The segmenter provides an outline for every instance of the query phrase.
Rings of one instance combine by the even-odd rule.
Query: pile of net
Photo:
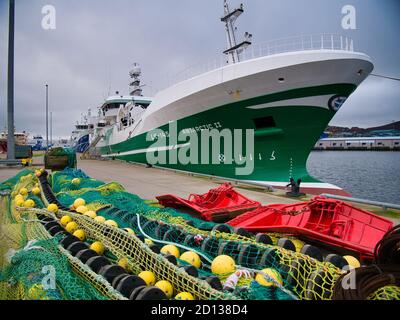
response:
[[[55,167],[56,168],[66,168],[64,167],[71,168],[76,168],[77,166],[76,154],[74,150],[75,149],[64,147],[55,147],[46,152],[44,159],[47,168]]]
[[[226,299],[271,300],[328,300],[334,298],[338,282],[349,283],[348,279],[343,279],[350,271],[334,264],[299,252],[305,243],[289,235],[273,234],[254,235],[243,233],[236,233],[226,225],[203,221],[187,213],[162,207],[154,201],[145,200],[128,192],[117,182],[107,183],[88,177],[82,170],[67,169],[49,174],[24,170],[15,177],[0,184],[2,237],[0,247],[2,257],[0,279],[0,299],[144,299],[148,298],[216,300]],[[94,251],[108,262],[99,269],[90,261],[101,260],[98,256],[87,260],[80,259],[84,255],[64,245],[69,232],[78,238],[83,247]],[[368,294],[366,299],[399,299],[400,291],[399,283],[383,283]],[[277,245],[282,238],[291,242],[293,248]],[[60,222],[59,226],[48,225],[50,220]],[[132,281],[143,284],[134,286]]]

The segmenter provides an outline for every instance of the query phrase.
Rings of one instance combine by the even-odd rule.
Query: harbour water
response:
[[[341,187],[350,193],[355,197],[373,200],[400,204],[400,152],[359,151],[313,151],[310,155],[307,164],[308,171],[313,176],[325,182],[329,182]]]

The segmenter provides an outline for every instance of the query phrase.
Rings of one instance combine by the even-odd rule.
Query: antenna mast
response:
[[[134,96],[134,95],[138,96],[142,96],[142,87],[140,84],[141,69],[138,63],[134,63],[132,70],[129,73],[130,76],[132,80],[131,81],[129,84],[130,88],[130,95]]]
[[[237,28],[235,27],[235,23],[237,19],[244,11],[243,4],[240,4],[240,6],[232,11],[230,11],[229,6],[226,0],[224,0],[224,15],[220,20],[225,23],[225,26],[227,38],[227,43],[228,49],[223,52],[223,53],[228,55],[228,63],[236,63],[240,61],[240,54],[251,44],[252,34],[245,32],[244,36],[245,38],[241,43],[237,44],[236,39],[236,32]]]

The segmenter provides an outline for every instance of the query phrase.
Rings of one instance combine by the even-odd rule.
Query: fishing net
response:
[[[106,249],[105,256],[115,264],[123,258],[127,263],[126,268],[131,274],[138,274],[144,270],[155,272],[157,280],[166,280],[172,284],[175,292],[191,292],[196,299],[223,299],[280,300],[303,299],[312,300],[331,299],[335,282],[345,272],[328,262],[324,262],[299,252],[304,243],[298,239],[287,235],[272,233],[264,234],[268,241],[261,242],[252,235],[235,233],[226,225],[221,229],[216,223],[203,221],[196,216],[173,209],[164,208],[154,201],[146,200],[125,191],[122,185],[115,182],[107,183],[90,178],[83,171],[66,168],[47,177],[59,203],[68,208],[78,198],[85,199],[88,210],[95,210],[97,215],[116,222],[119,227],[114,227],[81,214],[59,210],[54,218],[60,219],[63,215],[69,215],[85,233],[88,244],[98,241],[102,242]],[[64,257],[70,272],[93,290],[92,296],[81,299],[93,299],[106,298],[113,299],[123,298],[102,277],[94,273],[64,249],[52,242],[59,256]],[[36,208],[15,208],[12,204],[8,203],[9,210],[3,210],[1,224],[9,224],[13,234],[30,234],[16,226],[27,222],[21,222],[24,216],[34,217],[38,214],[54,216],[46,210],[41,209],[49,204],[42,191],[41,201],[35,198]],[[198,275],[192,276],[183,269],[189,263],[178,258],[175,263],[154,249],[154,245],[159,248],[172,243],[178,248],[181,254],[187,251],[196,252],[201,258],[201,267],[197,269]],[[215,257],[225,254],[234,260],[236,267],[226,274],[214,274],[210,265]],[[24,186],[30,190],[26,198],[33,197],[31,190],[38,181],[34,175],[21,179],[30,173],[26,172],[18,179],[12,180],[14,187],[10,191],[15,192]],[[395,286],[387,286],[376,291],[368,299],[399,299],[399,288]],[[20,236],[7,245],[10,247],[21,248],[27,247],[27,239],[37,239],[37,231],[33,237]],[[283,237],[289,238],[295,247],[290,250],[276,244]],[[17,281],[15,292],[25,292],[31,283]],[[214,287],[208,279],[217,277],[224,289]],[[8,211],[12,211],[12,215],[20,219],[19,223],[11,223]],[[47,293],[46,298],[64,298],[68,296]],[[41,294],[40,287],[34,287],[33,291]],[[131,228],[135,234],[128,233],[124,228]],[[2,266],[2,270],[7,269],[10,265]],[[81,295],[79,290],[73,296]]]
[[[396,286],[386,286],[379,289],[372,294],[368,297],[368,300],[400,300],[400,287]]]
[[[72,272],[66,256],[61,254],[57,247],[57,241],[50,238],[49,240],[29,241],[26,246],[15,252],[12,256],[10,262],[10,266],[3,270],[0,277],[0,281],[7,281],[10,286],[17,285],[22,287],[23,294],[22,298],[37,300],[47,299],[54,300],[66,299],[67,300],[82,300],[103,299],[105,298],[87,283]],[[54,286],[51,283],[51,278],[48,279],[50,283],[46,283],[44,278],[46,272],[50,272],[49,276],[53,276],[55,281]],[[54,271],[54,275],[50,274]]]
[[[30,300],[91,300],[118,299],[123,297],[118,293],[114,291],[106,281],[92,272],[87,266],[77,263],[71,255],[58,246],[58,239],[51,237],[37,219],[36,214],[30,212],[28,208],[16,208],[9,189],[8,192],[2,192],[0,196],[0,225],[1,229],[0,244],[0,299],[15,300],[19,299]],[[35,185],[34,175],[27,176],[25,171],[18,179],[14,179],[14,186],[15,192],[24,186]],[[34,199],[37,207],[41,208],[43,204],[40,198],[32,195],[30,191],[25,197]],[[91,274],[93,281],[87,281],[87,274]]]
[[[66,171],[54,173],[51,181],[53,189],[58,191],[57,198],[65,206],[70,206],[77,197],[85,199],[89,210],[97,210],[97,215],[116,221],[120,228],[132,228],[136,234],[143,234],[158,245],[174,244],[181,248],[181,252],[188,250],[197,252],[203,259],[203,268],[199,269],[199,277],[213,276],[210,270],[211,261],[217,256],[223,254],[232,257],[240,267],[250,270],[253,274],[262,269],[271,268],[278,271],[280,275],[281,287],[273,286],[261,286],[251,277],[240,277],[233,292],[238,298],[249,299],[294,299],[298,298],[309,299],[329,299],[335,279],[339,277],[341,273],[339,269],[328,263],[321,263],[307,256],[272,245],[257,243],[255,239],[234,234],[211,230],[217,225],[212,222],[206,222],[189,215],[173,209],[162,208],[153,202],[144,200],[127,192],[118,184],[113,183],[98,185],[95,180],[80,175],[81,183],[85,187],[78,190],[69,190],[67,181],[71,181],[76,176]],[[133,266],[135,259],[130,259],[133,270],[137,272],[154,268],[152,263]],[[180,286],[176,279],[169,279],[180,290],[189,288]],[[161,265],[153,270],[159,274],[163,275]],[[274,234],[268,234],[275,244],[278,237]],[[220,276],[222,283],[227,280],[229,275]],[[136,261],[148,261],[141,257],[137,257]],[[87,230],[91,235],[94,225]],[[182,261],[177,261],[181,266],[186,264]],[[122,255],[121,251],[117,253],[118,257]],[[197,294],[203,298],[211,298]],[[117,248],[112,248],[113,254]],[[73,219],[80,219],[79,215]],[[121,236],[128,236],[122,232]],[[121,239],[117,243],[124,243]],[[284,291],[286,288],[291,294]],[[191,288],[191,292],[197,292]]]
[[[48,151],[45,155],[44,159],[46,166],[46,167],[53,168],[51,167],[57,168],[61,167],[63,168],[67,167],[68,168],[76,168],[77,164],[76,156],[76,152],[71,148],[61,147],[55,147]]]
[[[9,190],[13,189],[15,185],[19,182],[21,182],[30,177],[29,175],[34,173],[33,172],[31,169],[23,169],[16,175],[5,181],[1,183],[0,184],[0,190]],[[20,181],[22,177],[26,177],[27,178],[23,178],[22,181]]]

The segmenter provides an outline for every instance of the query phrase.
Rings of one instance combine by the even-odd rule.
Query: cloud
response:
[[[400,119],[400,113],[399,90],[400,82],[369,76],[356,90],[349,98],[332,120],[330,124],[352,127],[369,127],[386,124]]]
[[[222,14],[222,1],[208,0],[199,1],[165,0],[140,1],[124,0],[104,0],[18,0],[16,4],[15,67],[15,116],[17,129],[44,134],[45,82],[50,86],[50,108],[54,114],[54,136],[68,136],[82,113],[89,108],[93,110],[102,103],[107,95],[117,90],[124,94],[128,92],[128,73],[134,62],[138,62],[142,65],[145,94],[153,94],[165,84],[167,78],[178,73],[187,67],[219,57],[225,48],[225,34],[223,25],[219,19]],[[395,0],[386,0],[384,5],[378,2],[353,1],[357,9],[358,29],[347,31],[341,29],[341,7],[349,1],[341,0],[328,3],[322,0],[297,1],[283,0],[277,2],[261,0],[244,1],[245,13],[237,22],[239,35],[247,31],[253,34],[255,43],[293,35],[328,32],[341,33],[354,38],[356,48],[371,55],[378,73],[395,76],[400,76],[400,66],[396,53],[400,51],[400,44],[396,40],[400,31],[399,2]],[[371,78],[361,85],[336,116],[331,123],[346,125],[378,125],[399,118],[398,103],[400,97],[398,83]],[[7,70],[7,1],[0,1],[0,70]],[[41,29],[41,8],[49,3],[56,7],[57,30],[48,31]],[[0,126],[4,126],[6,112],[6,72],[0,72]],[[232,7],[240,2],[232,0]]]

